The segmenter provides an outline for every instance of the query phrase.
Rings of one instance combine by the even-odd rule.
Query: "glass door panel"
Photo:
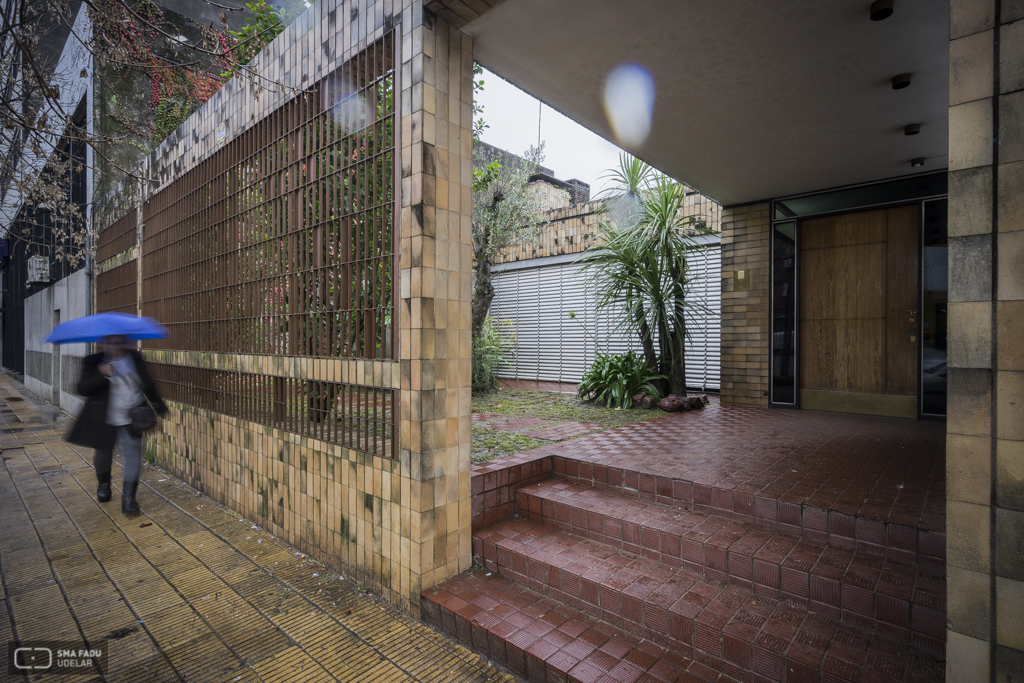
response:
[[[948,273],[947,212],[947,199],[925,202],[924,208],[922,246],[922,358],[921,414],[929,415],[945,415],[947,390],[947,327]]]
[[[796,222],[776,223],[773,229],[772,256],[773,261],[772,278],[772,371],[771,402],[778,404],[796,404]]]

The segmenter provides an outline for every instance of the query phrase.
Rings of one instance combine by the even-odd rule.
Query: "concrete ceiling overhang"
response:
[[[627,60],[645,66],[653,75],[657,91],[651,135],[636,154],[659,169],[727,205],[942,169],[947,166],[948,104],[948,3],[934,0],[895,0],[895,14],[880,22],[869,21],[869,0],[787,0],[779,3],[762,0],[636,0],[629,2],[602,0],[493,0],[467,17],[463,30],[474,37],[474,57],[484,66],[602,136],[614,141],[600,100],[608,71]],[[892,76],[911,72],[913,84],[899,91],[891,89]],[[921,123],[919,135],[904,136],[905,125]],[[925,157],[924,167],[911,168],[911,158]]]

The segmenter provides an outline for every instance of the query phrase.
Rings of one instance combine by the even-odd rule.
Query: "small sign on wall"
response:
[[[217,146],[220,147],[225,143],[226,139],[226,124],[222,121],[218,126],[216,131],[217,141]]]
[[[733,291],[737,292],[742,291],[749,291],[750,287],[750,270],[739,270],[734,271],[733,284]]]
[[[33,255],[28,259],[27,268],[28,275],[27,280],[27,285],[40,284],[45,284],[51,282],[50,273],[50,260],[48,256],[40,255]]]

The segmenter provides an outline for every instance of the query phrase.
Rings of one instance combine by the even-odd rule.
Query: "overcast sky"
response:
[[[596,194],[604,183],[599,179],[607,169],[618,165],[619,148],[547,106],[541,104],[540,121],[540,137],[546,143],[544,165],[553,170],[557,178],[564,180],[576,178],[590,184],[592,195]],[[478,102],[484,106],[483,118],[490,127],[483,132],[482,140],[491,145],[518,154],[537,144],[538,134],[538,111],[540,101],[494,74],[485,70],[483,76],[485,83],[482,93],[478,93]]]

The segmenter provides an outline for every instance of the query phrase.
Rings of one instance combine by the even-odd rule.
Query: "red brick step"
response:
[[[474,543],[488,568],[496,569],[502,577],[633,635],[737,680],[755,683],[813,681],[934,681],[943,679],[943,665],[930,655],[883,633],[874,633],[736,585],[729,585],[676,567],[526,520],[512,519],[476,533]],[[494,611],[471,593],[469,602],[488,612]],[[462,604],[448,605],[454,614]]]
[[[878,554],[879,549],[855,550],[770,531],[709,514],[625,496],[552,479],[517,490],[518,515],[553,528],[631,552],[651,560],[724,582],[865,628],[876,629],[898,639],[941,652],[944,646],[945,626],[945,567],[941,562],[913,561]],[[484,554],[490,569],[497,570],[496,562]]]
[[[642,680],[649,683],[711,683],[725,680],[720,673],[673,653],[650,641],[642,639],[493,574],[473,570],[423,592],[421,605],[425,621],[473,649],[530,681],[587,683]]]

